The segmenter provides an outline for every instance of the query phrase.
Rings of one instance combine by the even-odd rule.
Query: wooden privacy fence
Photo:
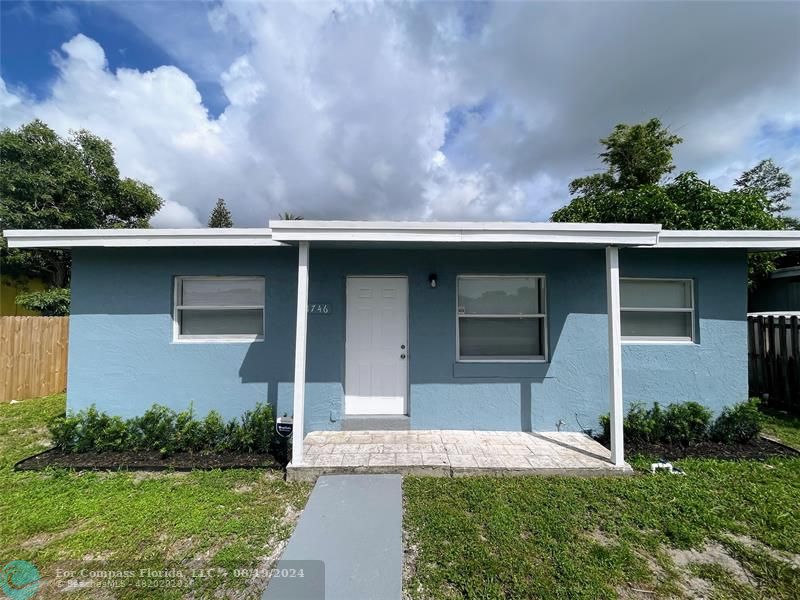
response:
[[[800,413],[800,328],[797,315],[787,316],[773,315],[775,316],[748,316],[749,376],[750,395],[763,397],[767,406]]]
[[[5,316],[0,318],[0,402],[42,396],[63,391],[66,389],[68,333],[68,317],[25,317]]]

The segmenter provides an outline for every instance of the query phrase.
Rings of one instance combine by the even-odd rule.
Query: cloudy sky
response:
[[[240,0],[236,2],[1,2],[0,125],[14,127],[38,116],[61,133],[84,127],[113,141],[122,173],[151,184],[167,202],[153,223],[162,227],[202,226],[217,197],[226,198],[238,226],[261,226],[284,210],[314,218],[464,219],[543,220],[568,200],[568,180],[600,170],[598,140],[620,122],[634,123],[657,116],[686,140],[675,156],[679,170],[694,170],[723,187],[762,158],[772,157],[795,177],[795,202],[800,209],[800,3],[517,2],[421,3],[260,3]]]

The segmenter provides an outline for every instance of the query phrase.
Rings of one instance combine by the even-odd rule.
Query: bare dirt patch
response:
[[[178,539],[171,543],[165,550],[165,557],[169,560],[180,559],[188,555],[193,549],[195,545],[194,539],[190,536],[190,537]]]
[[[54,542],[65,538],[78,532],[82,528],[78,525],[56,532],[45,532],[39,533],[26,540],[19,545],[23,548],[30,549],[41,549]]]
[[[404,525],[402,531],[403,556],[402,575],[402,588],[403,600],[410,600],[410,584],[416,572],[416,566],[419,553],[419,546],[411,541],[411,536]],[[404,493],[402,502],[403,514],[403,523],[405,523],[406,499]]]
[[[599,529],[594,529],[588,533],[588,536],[591,540],[604,547],[609,547],[616,543],[616,540],[601,530]]]
[[[249,581],[245,591],[242,595],[236,597],[255,597],[266,588],[269,582],[269,572],[279,559],[288,543],[289,538],[279,539],[283,534],[277,534],[269,539],[264,547],[272,549],[268,554],[259,558],[259,563],[255,570],[255,574]],[[296,509],[292,506],[287,504],[278,529],[279,531],[290,524],[293,528],[303,510]]]
[[[739,562],[729,554],[725,548],[720,544],[716,542],[709,542],[700,550],[691,549],[687,550],[675,549],[669,549],[668,553],[670,557],[677,566],[683,569],[687,569],[691,564],[715,564],[720,566],[730,573],[739,583],[746,584],[751,584],[752,580],[749,574]]]
[[[743,535],[729,535],[728,537],[734,541],[739,543],[746,547],[761,553],[765,553],[776,561],[787,563],[793,567],[800,569],[800,555],[794,553],[779,551],[763,544],[757,540]]]

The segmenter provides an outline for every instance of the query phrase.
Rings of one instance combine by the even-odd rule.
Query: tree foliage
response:
[[[598,155],[607,167],[607,172],[573,180],[570,185],[570,194],[589,195],[615,190],[635,189],[642,186],[655,185],[666,175],[672,172],[675,167],[672,161],[672,147],[682,142],[682,138],[673,134],[661,124],[660,120],[654,118],[644,123],[632,125],[618,124],[609,137],[599,140],[606,149]]]
[[[305,218],[304,217],[287,211],[280,214],[279,215],[279,219],[282,220],[302,220]]]
[[[577,197],[553,214],[553,220],[559,222],[651,223],[660,223],[666,229],[766,229],[771,230],[785,228],[782,220],[770,214],[768,201],[763,194],[734,190],[726,192],[699,178],[696,173],[689,171],[680,174],[673,180],[663,185],[651,184],[628,189],[611,190]]]
[[[216,203],[209,216],[208,225],[209,228],[230,228],[234,226],[231,214],[223,198],[218,198]]]
[[[789,199],[791,195],[791,176],[787,173],[771,159],[765,159],[750,169],[744,172],[735,182],[735,190],[764,194],[767,198],[769,211],[774,215],[779,215],[789,209]]]
[[[69,315],[70,303],[70,290],[67,288],[52,288],[45,290],[40,290],[22,293],[18,294],[15,300],[15,303],[29,310],[38,312],[43,316],[64,316]]]
[[[108,141],[82,129],[63,138],[41,121],[35,120],[15,130],[7,128],[0,132],[0,227],[7,229],[121,228],[148,227],[150,218],[162,206],[162,200],[149,185],[129,178],[121,178],[115,162],[113,145]],[[68,285],[70,269],[69,253],[62,251],[20,250],[8,249],[3,239],[0,252],[4,272],[19,277],[39,277],[51,286],[62,287]]]
[[[724,191],[701,179],[692,171],[683,172],[670,180],[665,179],[675,168],[672,162],[672,148],[683,140],[662,125],[657,118],[638,125],[617,125],[610,137],[600,140],[606,150],[598,155],[608,167],[605,172],[573,180],[568,188],[573,197],[569,204],[553,212],[552,220],[558,222],[641,223],[660,223],[666,229],[688,229],[709,230],[722,229],[745,230],[752,229],[775,230],[793,226],[790,218],[780,216],[789,206],[791,178],[770,160],[762,161],[737,179],[733,189]],[[774,268],[775,253],[751,256],[751,282],[759,280]]]

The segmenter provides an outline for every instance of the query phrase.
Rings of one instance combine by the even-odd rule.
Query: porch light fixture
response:
[[[431,273],[428,278],[429,283],[431,288],[435,289],[437,287],[438,281],[437,274],[435,273]]]

